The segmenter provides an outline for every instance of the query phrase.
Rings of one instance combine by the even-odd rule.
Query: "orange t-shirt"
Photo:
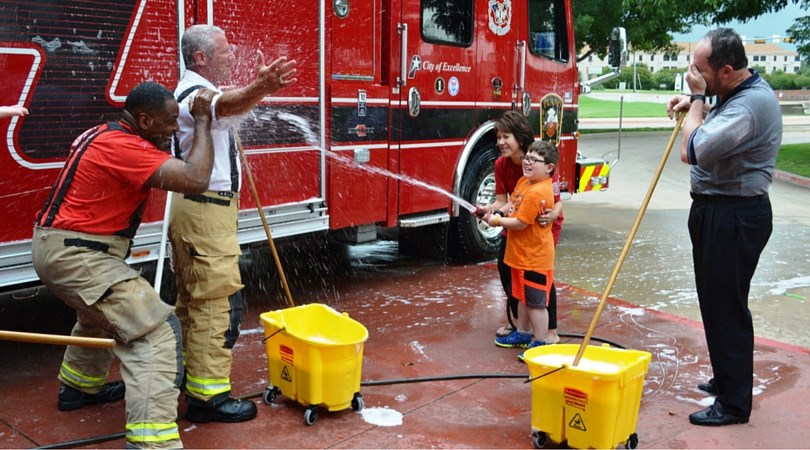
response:
[[[554,190],[551,178],[529,184],[528,178],[521,177],[517,184],[511,197],[512,209],[508,217],[514,217],[527,224],[526,228],[519,230],[513,229],[509,230],[504,257],[504,263],[513,268],[525,270],[542,271],[553,269],[554,261],[554,244],[551,225],[541,226],[536,220],[537,216],[546,208],[554,208]]]

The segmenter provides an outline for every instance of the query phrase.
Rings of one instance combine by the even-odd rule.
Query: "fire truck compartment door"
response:
[[[327,19],[331,26],[331,40],[327,47],[331,60],[328,84],[330,129],[328,133],[328,202],[331,230],[344,230],[348,239],[358,242],[371,237],[372,233],[358,232],[362,229],[373,229],[373,225],[386,222],[387,206],[388,133],[389,113],[388,87],[383,84],[380,74],[382,45],[380,0],[337,0],[326,2]]]
[[[380,46],[379,37],[375,30],[375,16],[379,13],[377,9],[377,0],[335,0],[326,2],[327,17],[331,17],[332,30],[331,39],[332,79],[364,80],[371,81],[375,77],[374,62],[375,49]]]
[[[392,148],[402,180],[398,183],[400,220],[451,211],[453,201],[441,191],[452,192],[456,165],[469,133],[475,127],[476,73],[476,43],[473,33],[475,18],[474,2],[466,0],[451,0],[444,2],[402,1],[398,23],[407,24],[407,38],[404,59],[399,49],[402,37],[397,35],[396,45],[391,46],[398,54],[392,61],[404,60],[407,66],[400,68],[400,64],[392,64],[392,81],[398,76],[405,77],[407,85],[398,89],[398,100],[392,112]]]

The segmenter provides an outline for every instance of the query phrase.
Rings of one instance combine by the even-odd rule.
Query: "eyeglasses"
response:
[[[542,163],[545,164],[545,160],[540,159],[536,159],[528,156],[525,156],[521,158],[524,163],[528,163],[531,165],[538,163]]]

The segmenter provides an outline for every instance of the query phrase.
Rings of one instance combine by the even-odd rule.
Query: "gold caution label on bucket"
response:
[[[588,397],[587,393],[568,387],[564,387],[564,397],[565,405],[575,407],[580,409],[585,410],[588,402]]]
[[[292,348],[285,345],[279,345],[280,360],[290,364],[294,364],[294,351]]]

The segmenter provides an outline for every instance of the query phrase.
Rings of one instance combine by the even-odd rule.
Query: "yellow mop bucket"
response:
[[[648,352],[592,346],[588,345],[602,311],[628,252],[686,115],[679,112],[679,119],[673,131],[633,224],[581,345],[566,344],[535,347],[526,351],[523,356],[529,368],[532,382],[532,438],[536,448],[542,447],[548,437],[557,444],[567,440],[569,447],[584,448],[614,448],[623,442],[628,449],[636,449],[639,439],[635,432],[644,379],[652,356]]]
[[[356,412],[363,408],[362,397],[359,392],[361,377],[363,346],[368,337],[368,330],[361,324],[323,304],[309,304],[295,307],[262,313],[260,318],[264,328],[270,383],[263,395],[264,403],[271,404],[279,393],[308,407],[304,413],[305,424],[312,425],[317,418],[318,405],[323,405],[330,411],[342,410],[351,406]]]
[[[644,379],[651,359],[650,353],[642,351],[617,349],[606,346],[587,346],[582,358],[576,366],[572,365],[580,345],[560,344],[531,348],[524,353],[532,381],[532,439],[536,448],[542,448],[547,438],[556,443],[567,441],[568,446],[574,448],[616,448],[619,443],[630,449],[637,448],[639,438],[635,432]]]

